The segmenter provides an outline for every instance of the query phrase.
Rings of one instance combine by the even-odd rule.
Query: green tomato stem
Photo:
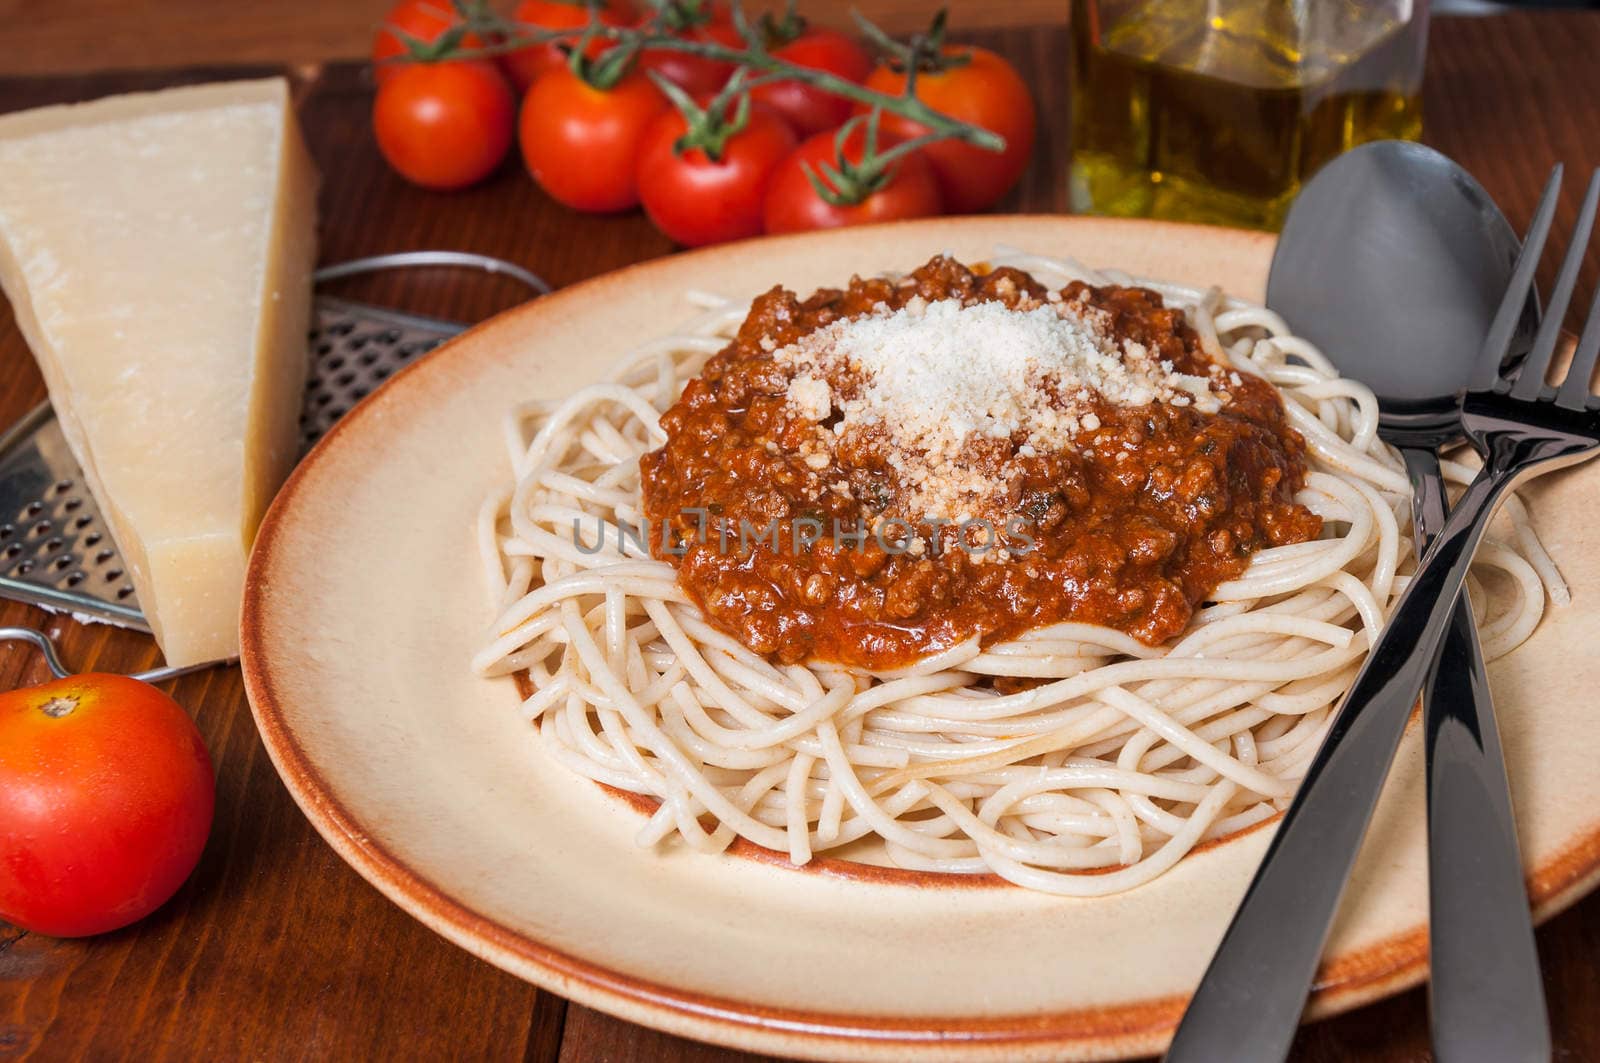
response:
[[[580,35],[586,40],[603,39],[638,52],[646,50],[672,51],[736,65],[763,75],[750,83],[762,84],[777,80],[793,80],[925,126],[929,132],[917,138],[920,146],[942,139],[956,139],[995,153],[1005,150],[1006,139],[991,131],[932,109],[914,95],[916,63],[907,71],[906,93],[896,96],[876,91],[829,72],[795,64],[756,47],[735,48],[714,42],[683,39],[654,25],[643,27],[614,27],[601,24],[591,8],[591,23]],[[479,48],[455,50],[457,57],[488,56],[553,41],[572,40],[574,29],[531,30],[480,7],[471,12],[469,28],[499,40]]]

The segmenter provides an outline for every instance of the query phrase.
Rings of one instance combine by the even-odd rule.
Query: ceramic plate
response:
[[[1161,1049],[1268,842],[1270,825],[1195,852],[1157,881],[1112,898],[1064,899],[1002,885],[954,887],[932,880],[844,877],[740,858],[634,846],[640,813],[544,757],[535,730],[521,721],[514,681],[475,678],[467,663],[492,614],[472,534],[479,501],[510,476],[498,427],[512,401],[563,394],[596,378],[617,354],[692,315],[681,294],[695,288],[747,299],[777,282],[805,292],[862,273],[915,266],[940,250],[978,261],[1000,243],[1261,298],[1272,238],[1213,228],[1055,217],[1000,217],[931,221],[751,242],[660,259],[582,283],[494,318],[398,375],[350,413],[301,465],[267,515],[250,567],[243,616],[243,668],[258,726],[285,783],[325,839],[381,892],[441,934],[489,962],[581,1003],[678,1034],[757,1051],[826,1058],[955,1060],[1110,1059]],[[1539,480],[1529,492],[1544,539],[1576,592],[1574,605],[1552,610],[1526,645],[1491,668],[1533,897],[1541,915],[1552,914],[1594,884],[1600,857],[1600,741],[1588,695],[1600,685],[1593,639],[1600,617],[1600,468]],[[1418,982],[1426,972],[1426,912],[1421,755],[1415,726],[1394,769],[1331,939],[1311,1011],[1331,1014]]]

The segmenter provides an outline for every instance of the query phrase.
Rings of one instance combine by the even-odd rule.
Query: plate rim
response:
[[[343,806],[287,723],[278,702],[263,638],[263,613],[274,546],[310,470],[371,414],[376,399],[446,366],[482,331],[503,327],[511,319],[551,312],[577,296],[739,247],[797,245],[840,238],[839,230],[755,239],[657,257],[588,278],[510,308],[472,327],[400,370],[337,422],[288,477],[262,520],[246,573],[240,623],[240,665],[251,712],[271,761],[297,805],[340,857],[393,903],[443,937],[479,958],[560,996],[654,1029],[740,1049],[809,1058],[899,1059],[909,1050],[926,1059],[1013,1059],[1069,1050],[1081,1059],[1117,1059],[1163,1049],[1186,1001],[1180,994],[1100,1007],[1005,1017],[954,1016],[938,1020],[836,1014],[772,1007],[665,986],[558,950],[470,908],[389,851]],[[1426,923],[1334,959],[1322,968],[1307,1007],[1308,1021],[1336,1014],[1420,984],[1428,970]],[[1094,226],[1148,233],[1226,234],[1229,240],[1276,241],[1271,233],[1175,222],[1040,214],[997,214],[884,223],[848,230],[856,238],[905,227],[936,225],[967,228],[1021,221],[1067,227]],[[1535,870],[1528,881],[1536,922],[1555,915],[1600,883],[1599,827]]]

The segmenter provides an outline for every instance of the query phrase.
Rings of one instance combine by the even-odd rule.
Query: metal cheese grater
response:
[[[149,630],[114,542],[48,401],[38,406],[0,437],[0,596],[70,613],[80,620],[95,620],[144,631]],[[311,360],[300,423],[302,451],[310,448],[347,411],[395,372],[467,326],[318,295],[308,338]],[[515,265],[484,256],[452,252],[412,252],[363,259],[321,269],[314,277],[318,283],[373,271],[418,266],[458,266],[511,276],[541,295],[551,290],[543,280]]]

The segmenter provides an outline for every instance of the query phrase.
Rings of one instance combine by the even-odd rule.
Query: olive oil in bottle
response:
[[[1421,129],[1419,94],[1426,34],[1427,0],[1073,0],[1072,201],[1076,212],[1165,218],[1277,230],[1300,184],[1338,153],[1375,138],[1417,139]]]

